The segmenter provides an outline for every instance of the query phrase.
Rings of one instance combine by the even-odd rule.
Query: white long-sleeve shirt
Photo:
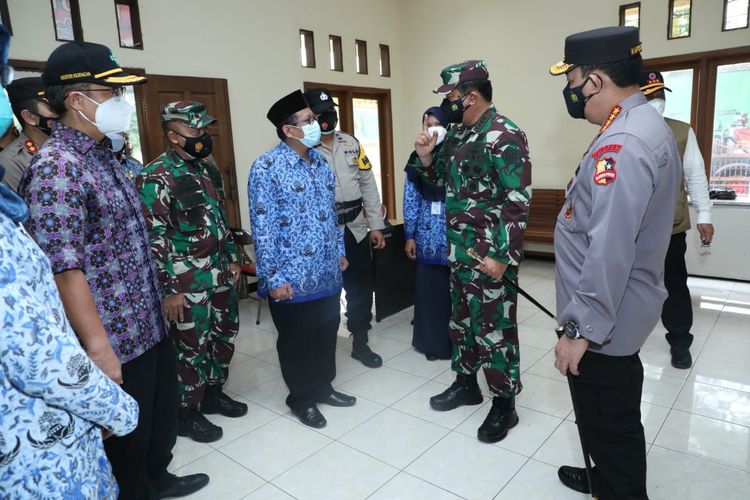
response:
[[[682,163],[683,167],[683,172],[687,191],[690,199],[696,211],[696,224],[711,224],[711,210],[712,202],[709,197],[708,185],[703,158],[699,149],[696,136],[691,126],[688,133],[688,136]]]

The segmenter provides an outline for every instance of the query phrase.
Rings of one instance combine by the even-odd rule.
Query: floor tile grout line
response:
[[[523,469],[532,459],[531,457],[526,457],[527,459],[521,466],[508,480],[493,496],[493,500],[497,498],[502,492],[506,487],[508,487],[513,480]]]
[[[654,447],[669,451],[685,456],[717,465],[731,469],[737,471],[750,475],[750,470],[746,469],[739,468],[738,466],[729,464],[722,462],[717,461],[703,456],[696,455],[679,450],[674,449],[661,444],[652,443],[651,449]]]

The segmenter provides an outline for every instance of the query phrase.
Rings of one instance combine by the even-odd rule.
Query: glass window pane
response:
[[[673,0],[672,5],[671,20],[670,29],[671,27],[670,38],[678,38],[690,36],[691,0]]]
[[[116,9],[120,41],[120,46],[125,47],[135,47],[135,41],[133,36],[131,12],[131,8],[129,5],[117,4]]]
[[[372,168],[376,181],[378,187],[379,193],[383,193],[382,188],[380,153],[379,118],[378,109],[378,103],[377,99],[368,99],[354,98],[352,101],[354,125],[354,135],[360,142],[368,158],[372,164]]]
[[[53,13],[55,22],[56,36],[58,40],[71,41],[75,40],[74,21],[70,0],[53,0]]]
[[[634,6],[624,10],[624,26],[628,26],[639,27],[640,6]]]
[[[718,66],[716,89],[710,177],[710,189],[733,189],[737,194],[737,200],[748,202],[750,198],[750,125],[747,114],[750,110],[750,62]]]
[[[662,72],[666,87],[673,92],[665,92],[666,99],[665,116],[688,123],[691,123],[692,105],[693,79],[694,69],[683,69],[685,70],[666,71]]]
[[[128,131],[129,141],[132,147],[132,157],[143,163],[143,158],[140,140],[140,134],[137,114],[135,110],[132,114],[130,127]],[[135,109],[137,109],[134,88],[131,86],[126,86],[124,96],[127,102]]]
[[[748,27],[748,9],[750,9],[750,0],[726,0],[725,11],[724,30],[728,30],[739,29]]]

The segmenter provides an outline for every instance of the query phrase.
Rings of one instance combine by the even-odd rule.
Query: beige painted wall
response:
[[[560,188],[567,182],[596,129],[582,120],[574,121],[567,116],[561,96],[564,78],[548,76],[549,65],[561,59],[565,35],[578,31],[617,23],[620,0],[573,0],[567,3],[548,0],[463,0],[321,0],[314,2],[299,0],[144,0],[140,2],[145,51],[119,49],[112,0],[80,0],[84,38],[111,46],[122,65],[146,68],[149,73],[228,78],[241,209],[247,227],[246,181],[251,161],[276,142],[274,131],[265,118],[266,110],[279,97],[307,80],[392,89],[397,203],[402,199],[403,166],[418,131],[421,112],[440,100],[429,91],[437,85],[439,70],[450,62],[471,58],[486,58],[494,84],[497,107],[520,125],[529,137],[536,187]],[[721,33],[722,0],[694,0],[693,35],[687,40],[666,41],[667,0],[642,0],[642,36],[645,58],[750,45],[750,30]],[[58,44],[54,39],[49,0],[9,0],[14,33],[11,57],[43,61]],[[318,69],[303,69],[299,63],[298,29],[314,30]],[[344,37],[344,73],[327,70],[328,33]],[[368,40],[370,75],[354,74],[354,38]],[[391,45],[392,79],[377,76],[378,43]]]

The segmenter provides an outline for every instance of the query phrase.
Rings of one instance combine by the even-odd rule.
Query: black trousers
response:
[[[301,303],[268,302],[273,321],[278,331],[277,347],[282,374],[290,392],[286,400],[287,405],[294,411],[302,410],[314,404],[318,398],[326,397],[333,389],[331,383],[336,376],[335,356],[337,331],[340,321],[340,293],[333,296]]]
[[[640,406],[643,382],[643,368],[638,354],[622,357],[614,357],[588,351],[579,364],[580,376],[572,377],[577,411],[577,424],[591,457],[596,465],[593,481],[594,490],[600,500],[647,500],[646,485],[646,452],[644,431],[641,422]]]
[[[422,264],[417,262],[415,268],[414,315],[412,345],[420,352],[433,355],[441,359],[451,359],[452,353],[452,344],[449,334],[449,324],[451,313],[450,280],[450,266]]]
[[[175,351],[171,339],[167,336],[159,343],[137,358],[122,365],[123,382],[122,388],[136,400],[140,410],[138,426],[132,433],[122,437],[112,437],[104,441],[105,450],[120,490],[119,498],[123,500],[138,499],[157,499],[156,488],[160,481],[167,479],[165,474],[172,457],[172,450],[176,441],[177,409],[177,376]]]
[[[347,327],[350,333],[367,332],[371,328],[373,297],[373,272],[370,240],[366,236],[359,244],[347,226],[344,235],[346,256],[349,263],[347,270],[343,274],[343,282],[346,295],[346,307]]]
[[[665,261],[665,268],[664,281],[668,296],[663,305],[661,320],[667,331],[666,338],[671,347],[690,347],[694,338],[690,331],[693,321],[693,314],[690,293],[687,283],[688,275],[685,261],[686,243],[686,232],[672,234]]]

